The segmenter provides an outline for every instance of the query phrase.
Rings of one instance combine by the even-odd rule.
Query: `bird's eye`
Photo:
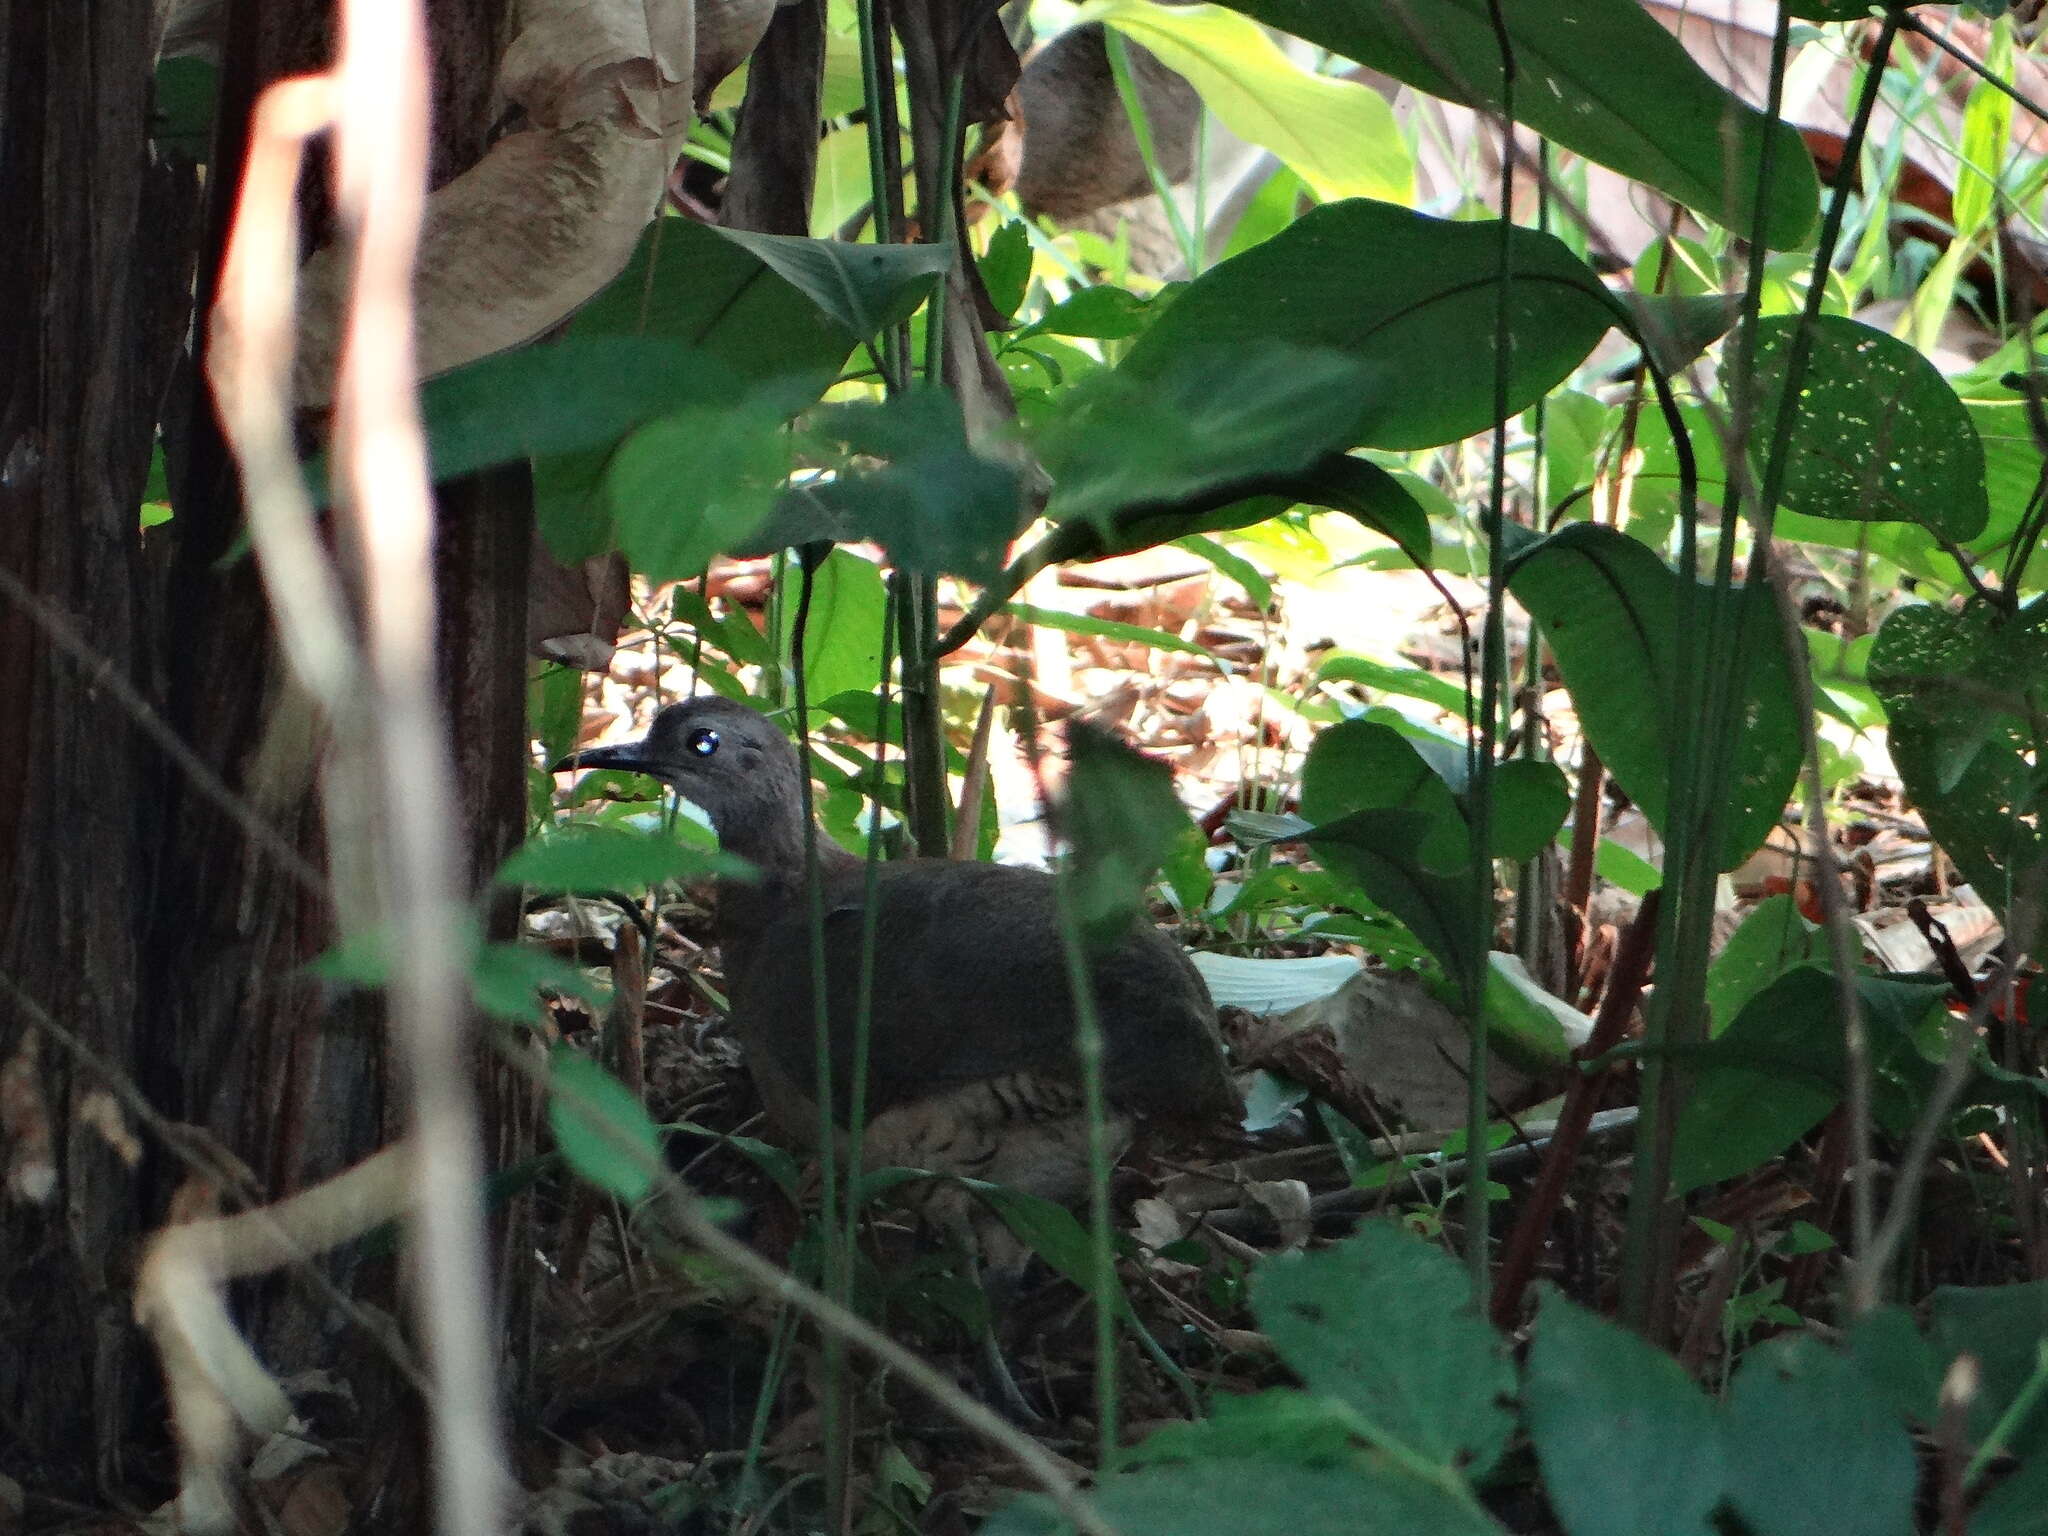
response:
[[[702,758],[709,758],[717,752],[720,744],[720,734],[716,729],[700,728],[691,732],[686,739],[686,747],[689,752]]]

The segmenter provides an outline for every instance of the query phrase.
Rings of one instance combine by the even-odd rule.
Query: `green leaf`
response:
[[[2048,843],[2039,827],[2040,783],[2033,723],[2048,698],[2048,599],[2038,599],[2010,617],[1982,602],[1971,602],[1959,614],[1925,604],[1898,608],[1886,619],[1869,654],[1869,676],[1890,721],[1889,746],[1900,775],[1932,834],[1984,899],[2010,921],[2013,900],[2048,859]],[[2032,938],[2020,933],[2015,941],[2031,948]]]
[[[1163,1462],[1205,1461],[1220,1457],[1256,1457],[1307,1465],[1328,1465],[1348,1461],[1357,1443],[1350,1413],[1336,1400],[1289,1389],[1271,1389],[1246,1395],[1219,1394],[1213,1399],[1209,1419],[1169,1422],[1124,1454],[1123,1465],[1133,1467]]]
[[[1999,175],[2009,146],[2013,104],[2010,93],[2001,85],[2013,78],[2013,30],[2010,21],[1993,25],[1984,63],[1989,76],[1972,85],[1964,110],[1962,139],[1954,189],[1952,223],[1959,240],[1974,240],[1988,225],[1999,186]]]
[[[1072,893],[1079,926],[1090,945],[1103,949],[1123,938],[1141,913],[1149,882],[1191,823],[1174,790],[1171,768],[1145,757],[1102,730],[1077,719],[1069,723],[1067,735],[1071,764],[1060,826],[1072,859]]]
[[[773,645],[755,626],[744,610],[735,605],[723,616],[714,613],[700,591],[678,583],[669,590],[673,616],[692,627],[696,634],[736,663],[762,667],[772,667],[777,663]]]
[[[1462,750],[1402,733],[1376,721],[1357,719],[1327,728],[1318,734],[1302,771],[1302,812],[1312,823],[1328,823],[1359,809],[1414,809],[1437,820],[1421,851],[1427,868],[1443,875],[1468,869],[1473,854]],[[1570,808],[1570,794],[1557,765],[1515,759],[1495,766],[1494,780],[1495,815],[1493,856],[1517,860],[1529,859],[1552,841]]]
[[[1754,199],[1767,136],[1774,140],[1772,196],[1762,228],[1765,244],[1788,250],[1808,237],[1818,208],[1818,182],[1803,143],[1790,124],[1774,123],[1717,84],[1634,0],[1518,0],[1502,10],[1515,63],[1514,116],[1557,144],[1667,193],[1747,240],[1757,225]],[[1501,47],[1487,0],[1406,0],[1398,8],[1377,0],[1230,0],[1231,8],[1456,103],[1498,110],[1503,106]]]
[[[1163,302],[1141,296],[1109,283],[1081,289],[1046,311],[1040,318],[1022,329],[1013,340],[1020,341],[1040,334],[1107,340],[1127,340],[1141,333],[1156,313],[1167,308]]]
[[[814,431],[864,458],[886,461],[881,469],[843,470],[836,480],[810,488],[810,495],[860,537],[882,542],[897,566],[930,574],[955,574],[984,585],[1000,571],[1005,550],[1027,517],[1016,468],[977,453],[969,444],[958,404],[942,389],[919,387],[879,402],[838,405],[818,414]]]
[[[473,956],[469,969],[470,997],[486,1015],[506,1022],[540,1024],[543,1014],[539,993],[544,989],[579,998],[594,1007],[601,1007],[605,997],[581,970],[536,945],[493,942],[482,946]]]
[[[1281,488],[1301,502],[1341,512],[1396,543],[1417,568],[1428,569],[1432,563],[1432,543],[1427,512],[1400,477],[1372,462],[1352,455],[1332,455],[1320,460],[1302,474],[1282,483]],[[1463,714],[1462,702],[1454,712]]]
[[[592,1060],[562,1045],[552,1052],[548,1119],[555,1140],[569,1166],[585,1181],[630,1203],[640,1201],[653,1187],[652,1169],[661,1165],[660,1133],[643,1106],[623,1083]]]
[[[2048,1455],[2036,1452],[1985,1496],[1971,1517],[1968,1536],[2048,1536]]]
[[[1033,254],[1027,228],[1021,220],[1009,219],[996,229],[979,261],[982,282],[997,313],[1006,318],[1014,317],[1022,306],[1028,293],[1033,263]]]
[[[1199,502],[1205,508],[1252,493],[1263,479],[1302,472],[1346,445],[1365,401],[1379,393],[1369,369],[1338,352],[1249,340],[1229,349],[1190,343],[1153,371],[1132,373],[1123,368],[1098,373],[1068,391],[1041,435],[1040,454],[1054,487],[1045,513],[1057,523],[1086,518],[1105,531],[1111,519],[1136,509],[1175,509]]]
[[[1502,1536],[1502,1530],[1471,1498],[1392,1467],[1359,1459],[1337,1467],[1305,1467],[1285,1457],[1218,1456],[1177,1465],[1155,1467],[1104,1479],[1093,1493],[1093,1503],[1112,1528],[1126,1536],[1436,1536]],[[1073,1530],[1042,1499],[1028,1498],[1013,1503],[981,1527],[980,1536],[1052,1536]]]
[[[1530,1351],[1523,1394],[1528,1425],[1553,1508],[1571,1536],[1705,1536],[1716,1529],[1710,1517],[1722,1498],[1724,1469],[1720,1416],[1674,1358],[1629,1332],[1549,1292],[1545,1295]]]
[[[947,245],[875,245],[777,235],[713,226],[704,226],[749,253],[811,299],[830,318],[857,339],[867,340],[911,316],[951,264],[952,249]]]
[[[1060,1275],[1085,1291],[1093,1291],[1095,1270],[1093,1242],[1088,1232],[1066,1207],[1027,1192],[977,1180],[963,1180],[967,1188],[1002,1220],[1012,1233]]]
[[[834,549],[815,573],[804,648],[807,698],[820,701],[842,693],[868,692],[881,680],[882,630],[887,611],[886,586],[876,565],[846,550]],[[784,653],[789,655],[797,611],[797,575],[793,570],[786,599],[781,605],[781,641]]]
[[[1643,545],[1609,528],[1575,523],[1520,554],[1508,579],[1511,591],[1544,630],[1591,746],[1661,834],[1667,828],[1678,683],[1679,576]],[[1802,760],[1784,637],[1772,613],[1751,615],[1751,657],[1737,718],[1744,722],[1734,758],[1719,866],[1730,870],[1741,863],[1779,822]],[[1703,628],[1714,599],[1710,586],[1696,587],[1694,628]],[[1728,600],[1743,601],[1739,588]]]
[[[1681,1116],[1671,1163],[1674,1192],[1680,1193],[1744,1173],[1783,1151],[1830,1113],[1843,1094],[1844,1044],[1835,977],[1824,969],[1802,968],[1789,971],[1755,995],[1725,1030],[1696,1053],[1695,1089]],[[1946,996],[1945,984],[1895,981],[1860,974],[1856,979],[1876,1066],[1911,1055],[1911,1033]]]
[[[1505,1057],[1527,1070],[1540,1072],[1567,1067],[1571,1051],[1591,1036],[1592,1020],[1539,985],[1519,956],[1490,950],[1481,1007],[1489,1043]],[[1457,1006],[1455,998],[1445,998],[1447,1006]]]
[[[545,987],[577,996],[595,1004],[602,999],[582,972],[529,945],[483,943],[475,921],[464,917],[462,939],[466,957],[465,972],[472,1002],[485,1014],[513,1023],[537,1023],[541,1014],[535,990]],[[303,967],[309,975],[340,986],[369,989],[387,986],[393,965],[392,935],[380,926],[348,935]]]
[[[789,466],[789,443],[779,414],[741,405],[722,408],[692,407],[670,413],[634,431],[613,453],[605,470],[604,485],[619,544],[634,569],[652,582],[672,582],[703,574],[712,559],[736,546],[769,515]]]
[[[1494,1331],[1472,1305],[1468,1278],[1459,1263],[1388,1222],[1374,1221],[1341,1243],[1317,1252],[1276,1256],[1260,1265],[1253,1280],[1253,1312],[1283,1358],[1312,1390],[1333,1396],[1356,1413],[1371,1440],[1437,1466],[1482,1477],[1503,1450],[1514,1422],[1503,1403],[1514,1391],[1513,1374]]]
[[[1395,666],[1368,658],[1334,651],[1317,663],[1314,681],[1352,681],[1375,692],[1415,698],[1460,718],[1467,716],[1467,698],[1461,686],[1435,674],[1414,666]]]
[[[1531,860],[1554,840],[1571,808],[1571,793],[1563,773],[1556,763],[1513,757],[1496,765],[1493,772],[1494,815],[1492,829],[1492,856],[1519,862]]]
[[[1302,71],[1264,32],[1243,17],[1215,7],[1171,8],[1144,0],[1100,0],[1081,9],[1075,23],[1103,22],[1128,36],[1189,82],[1221,123],[1239,138],[1267,149],[1302,178],[1323,202],[1358,195],[1403,203],[1413,200],[1413,162],[1388,100],[1361,83]]]
[[[586,408],[577,389],[587,384],[603,394],[633,394],[641,368],[680,371],[687,386],[672,388],[570,447],[536,446],[535,474],[536,521],[556,556],[568,563],[602,553],[613,544],[609,505],[604,496],[604,474],[612,445],[628,428],[688,405],[724,410],[744,401],[791,416],[824,393],[854,347],[857,338],[755,255],[691,219],[655,219],[624,271],[573,318],[567,340],[582,346],[606,338],[647,347],[645,365],[620,355],[594,379],[543,385],[534,391],[532,410],[574,416]]]
[[[2032,1282],[1983,1288],[1947,1286],[1937,1288],[1932,1296],[1929,1335],[1939,1367],[1944,1370],[1961,1353],[1973,1354],[1980,1365],[1979,1389],[1968,1410],[1969,1438],[1977,1444],[1986,1440],[2036,1370],[2041,1343],[2048,1338],[2048,1282]],[[2006,1450],[2028,1457],[2048,1456],[2048,1403],[2039,1403],[2013,1427]]]
[[[1813,517],[1914,522],[1956,542],[1971,539],[1983,530],[1989,517],[1983,449],[1969,413],[1940,372],[1914,346],[1845,316],[1823,316],[1813,321],[1810,353],[1794,415],[1783,493],[1785,505]],[[1764,319],[1758,325],[1755,379],[1758,403],[1755,450],[1761,457],[1774,431],[1799,318]]]
[[[156,66],[148,135],[160,149],[178,154],[194,162],[205,163],[211,151],[213,125],[219,88],[219,69],[212,61],[188,54],[162,59]]]
[[[1793,967],[1827,959],[1825,937],[1799,914],[1794,897],[1782,893],[1759,902],[1744,918],[1708,969],[1707,998],[1714,1034],[1722,1033],[1756,994]]]
[[[1497,224],[1442,221],[1385,203],[1355,199],[1314,208],[1277,236],[1202,273],[1134,345],[1116,373],[1129,380],[1164,380],[1182,368],[1191,349],[1212,355],[1263,345],[1334,351],[1376,369],[1372,387],[1356,393],[1354,421],[1340,445],[1406,450],[1446,444],[1482,430],[1493,420],[1496,330],[1502,240]],[[1556,385],[1582,361],[1615,319],[1614,300],[1589,269],[1556,238],[1518,226],[1510,231],[1508,410],[1518,413]]]
[[[1872,1384],[1873,1391],[1903,1423],[1929,1425],[1935,1422],[1944,1363],[1937,1360],[1934,1349],[1920,1332],[1909,1309],[1895,1304],[1879,1308],[1854,1322],[1848,1339],[1850,1353]]]
[[[1737,1371],[1729,1404],[1727,1468],[1729,1499],[1755,1536],[1910,1536],[1917,1471],[1913,1443],[1852,1358],[1835,1353],[1811,1337],[1789,1334],[1752,1348]]]
[[[1321,862],[1400,920],[1455,981],[1483,980],[1485,959],[1475,946],[1474,882],[1468,872],[1449,877],[1429,870],[1422,850],[1442,824],[1438,817],[1407,810],[1366,809],[1315,826],[1302,836]]]
[[[1424,745],[1378,722],[1358,719],[1327,728],[1316,735],[1301,771],[1301,814],[1318,828],[1361,810],[1413,811],[1426,819],[1427,831],[1417,851],[1423,867],[1434,874],[1452,874],[1469,868],[1472,852],[1469,834],[1450,777],[1463,786],[1463,757],[1447,744],[1424,751]]]
[[[578,822],[545,833],[512,852],[495,877],[498,884],[525,886],[545,892],[593,895],[614,891],[638,892],[667,881],[715,875],[725,878],[752,879],[757,873],[746,860],[706,847],[686,846],[661,833],[641,833],[622,827]]]
[[[1266,613],[1272,609],[1273,599],[1271,582],[1255,565],[1214,540],[1198,533],[1172,541],[1176,546],[1205,560],[1221,575],[1238,585],[1258,610]]]
[[[524,457],[562,454],[608,445],[632,427],[689,404],[709,405],[730,396],[730,385],[712,359],[653,338],[575,333],[558,341],[489,356],[428,381],[421,390],[421,408],[437,482]]]

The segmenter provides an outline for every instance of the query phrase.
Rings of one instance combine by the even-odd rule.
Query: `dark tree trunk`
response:
[[[131,1070],[144,1056],[143,1002],[160,984],[141,967],[150,847],[162,826],[144,741],[118,694],[154,695],[159,652],[142,575],[138,509],[189,272],[192,177],[151,161],[145,130],[151,79],[149,0],[113,0],[83,8],[0,0],[0,478],[0,564],[32,597],[0,600],[0,1059],[14,1054],[36,1009],[116,1069]],[[128,1268],[141,1221],[135,1177],[108,1142],[63,1112],[98,1083],[54,1037],[40,1039],[43,1092],[56,1108],[55,1187],[44,1203],[0,1202],[0,1440],[24,1466],[84,1487],[121,1478],[120,1451],[146,1367],[128,1320]],[[72,655],[48,633],[53,622],[85,641],[89,655]]]
[[[148,135],[150,0],[119,0],[74,10],[31,0],[0,3],[0,503],[0,567],[31,594],[25,605],[0,591],[0,1063],[14,1053],[35,1004],[143,1091],[159,1114],[202,1127],[250,1167],[264,1196],[285,1194],[356,1160],[395,1132],[382,1035],[373,1009],[327,998],[300,967],[334,939],[319,808],[321,726],[285,675],[254,568],[242,554],[239,496],[195,359],[178,357],[192,323],[195,251],[204,295],[225,234],[226,207],[201,208],[198,178],[152,157]],[[152,1143],[139,1175],[69,1112],[96,1083],[55,1039],[41,1040],[43,1075],[59,1128],[56,1193],[46,1204],[0,1200],[0,1466],[32,1487],[80,1497],[168,1469],[154,1367],[130,1324],[129,1278],[139,1237],[161,1220],[182,1168]],[[442,494],[440,639],[473,871],[489,871],[523,830],[524,597],[531,497],[523,470],[481,477]],[[325,62],[329,5],[237,3],[229,5],[213,192],[235,188],[247,113],[262,82]],[[487,146],[491,75],[502,46],[504,0],[432,0],[437,184],[476,160]],[[281,1371],[333,1358],[332,1311],[302,1287],[276,1283],[250,1297],[259,1350]],[[159,421],[173,471],[175,520],[141,537],[137,510]],[[120,680],[205,766],[204,783],[159,750],[106,679]],[[525,1096],[498,1085],[489,1132],[495,1156],[516,1152],[526,1135]],[[305,191],[310,236],[323,232],[328,195],[315,170]],[[46,620],[63,619],[90,645],[83,663],[48,637]],[[271,831],[256,840],[219,801],[224,790]],[[149,1463],[123,1469],[120,1448],[141,1443]]]

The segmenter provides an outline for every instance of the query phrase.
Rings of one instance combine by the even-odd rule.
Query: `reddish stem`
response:
[[[1519,1315],[1522,1298],[1552,1224],[1606,1078],[1577,1071],[1572,1078],[1538,1179],[1504,1250],[1493,1294],[1492,1317],[1497,1327],[1510,1327]],[[1618,1044],[1647,980],[1654,951],[1661,890],[1651,890],[1621,942],[1590,1039],[1574,1053],[1574,1061],[1595,1060]]]

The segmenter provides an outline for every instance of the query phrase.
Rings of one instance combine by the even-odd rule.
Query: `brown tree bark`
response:
[[[0,602],[0,981],[0,1060],[18,1046],[29,999],[110,1063],[131,1068],[143,1055],[143,1004],[151,986],[140,965],[152,842],[162,823],[139,730],[111,701],[116,686],[153,694],[158,653],[142,566],[138,514],[158,404],[177,337],[175,295],[188,278],[191,176],[151,162],[145,133],[151,72],[149,0],[114,0],[82,9],[0,0],[0,477],[0,565],[31,592],[44,617],[77,632],[92,656],[68,655],[21,602]],[[126,1269],[141,1219],[135,1176],[104,1138],[58,1119],[55,1189],[46,1204],[0,1203],[0,1438],[26,1465],[62,1468],[72,1483],[114,1481],[143,1366],[127,1316]],[[60,1107],[97,1085],[52,1040],[41,1051],[44,1089]]]
[[[242,553],[239,494],[194,359],[180,352],[193,327],[195,257],[203,306],[222,241],[249,107],[263,82],[325,62],[331,7],[316,2],[229,5],[210,208],[191,169],[160,161],[146,137],[152,74],[149,0],[116,0],[75,11],[33,0],[0,0],[0,430],[0,567],[31,594],[26,605],[0,593],[0,1062],[12,1053],[27,1022],[25,996],[141,1090],[160,1115],[202,1127],[250,1167],[263,1196],[283,1195],[359,1158],[395,1133],[379,1020],[361,1000],[329,998],[301,967],[335,938],[326,891],[291,861],[326,867],[318,803],[321,730],[284,676],[254,568]],[[183,1167],[152,1142],[138,1171],[70,1113],[97,1081],[45,1039],[42,1075],[59,1124],[57,1192],[46,1205],[0,1201],[0,1467],[35,1488],[81,1499],[169,1471],[153,1369],[129,1321],[128,1279],[138,1237],[160,1221]],[[441,648],[473,869],[480,883],[524,829],[524,598],[532,505],[524,470],[475,478],[440,496]],[[503,40],[505,0],[429,0],[435,62],[436,183],[479,159],[488,141],[491,79]],[[305,1288],[282,1282],[254,1291],[248,1313],[266,1360],[286,1371],[334,1358],[332,1310]],[[154,431],[162,422],[177,515],[144,537],[137,516]],[[106,679],[118,679],[205,766],[203,783],[157,748]],[[527,1144],[525,1094],[499,1083],[489,1135],[500,1157]],[[327,198],[316,169],[304,191],[309,239],[320,238]],[[224,789],[271,830],[258,842],[218,801]],[[50,637],[47,620],[65,621],[89,643],[82,661]],[[329,1275],[352,1282],[346,1258]]]

